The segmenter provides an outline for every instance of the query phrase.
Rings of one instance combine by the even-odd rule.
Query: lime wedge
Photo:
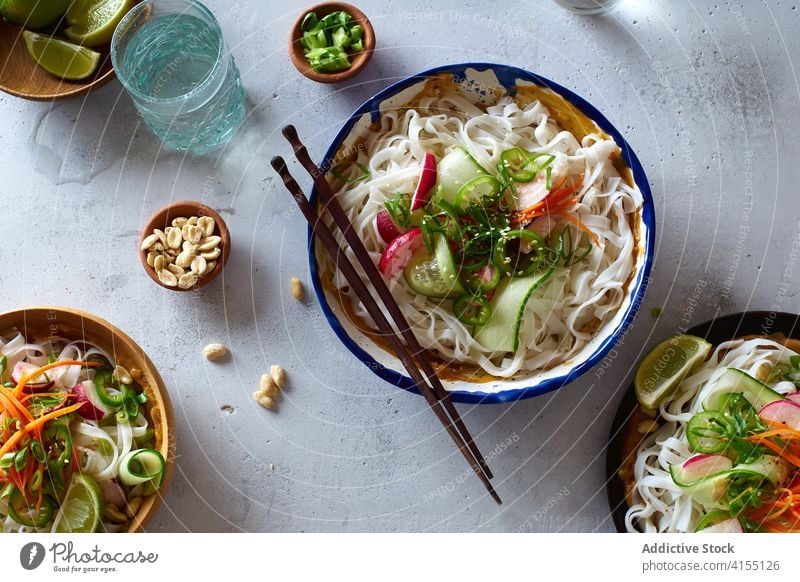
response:
[[[133,4],[133,0],[78,0],[79,6],[72,8],[68,14],[70,25],[64,32],[74,42],[87,46],[96,46],[105,44],[110,42],[116,27],[124,15],[129,11]]]
[[[55,22],[67,9],[69,0],[0,0],[0,15],[13,23],[30,28],[39,28]]]
[[[67,80],[78,80],[87,78],[96,70],[100,58],[100,54],[92,50],[48,36],[28,31],[23,31],[24,40],[28,51],[37,64],[52,74]]]
[[[73,478],[64,500],[54,520],[52,531],[56,533],[89,533],[97,531],[100,525],[104,511],[104,505],[102,495],[99,486],[91,477],[81,474],[76,474]]]
[[[660,343],[649,352],[638,366],[634,380],[635,392],[640,405],[647,411],[654,411],[666,397],[670,396],[678,386],[682,380],[704,361],[711,349],[712,345],[699,337],[687,335],[677,335]]]

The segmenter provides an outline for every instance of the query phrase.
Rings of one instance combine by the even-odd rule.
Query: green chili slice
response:
[[[49,423],[43,434],[43,439],[46,455],[49,462],[49,466],[56,469],[64,466],[70,458],[72,453],[72,439],[68,425],[61,423]]]
[[[51,521],[53,513],[54,505],[49,496],[43,496],[41,504],[37,511],[34,503],[28,502],[16,487],[9,498],[9,515],[13,520],[22,525],[30,527],[42,527]]]
[[[502,236],[495,247],[492,257],[493,265],[502,272],[510,276],[527,276],[535,273],[544,262],[548,248],[543,238],[537,234],[527,229],[510,230]],[[523,252],[522,243],[530,246],[530,252]]]
[[[485,325],[490,320],[492,312],[491,303],[482,295],[472,295],[466,294],[455,299],[453,306],[453,310],[458,319],[466,325],[476,326]]]

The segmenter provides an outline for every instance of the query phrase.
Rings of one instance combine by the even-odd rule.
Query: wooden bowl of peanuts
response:
[[[152,216],[141,233],[139,244],[140,259],[145,270],[151,279],[164,288],[175,291],[189,291],[201,289],[212,282],[222,271],[230,255],[231,243],[229,230],[220,215],[207,205],[192,201],[179,201],[162,208]]]

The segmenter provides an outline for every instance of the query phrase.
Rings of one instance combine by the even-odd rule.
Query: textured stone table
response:
[[[3,309],[39,304],[62,304],[91,311],[119,325],[147,350],[169,386],[176,413],[178,454],[175,476],[164,506],[150,527],[160,531],[612,531],[604,489],[605,444],[614,410],[630,380],[630,367],[647,347],[676,331],[720,313],[762,308],[800,311],[798,295],[800,108],[796,63],[800,48],[800,11],[793,0],[743,3],[627,1],[608,16],[576,17],[549,2],[414,2],[360,0],[376,29],[379,51],[357,82],[335,87],[313,84],[297,74],[286,55],[287,30],[303,4],[280,0],[209,1],[233,50],[248,92],[249,116],[231,147],[218,156],[197,159],[160,151],[159,143],[140,123],[117,81],[86,98],[49,105],[0,96],[0,199],[2,207],[0,256],[6,269],[0,300]],[[318,159],[347,115],[367,97],[399,78],[439,64],[469,60],[514,64],[542,74],[590,99],[627,136],[647,170],[657,206],[657,252],[651,285],[640,314],[612,358],[559,392],[509,405],[459,407],[480,444],[490,457],[505,504],[498,508],[485,496],[421,399],[384,384],[339,345],[312,296],[302,305],[289,296],[288,281],[293,275],[308,279],[304,223],[267,164],[272,155],[290,153],[278,132],[283,123],[294,122]],[[235,247],[223,279],[196,295],[169,293],[147,279],[135,255],[138,231],[152,211],[174,199],[199,198],[221,211],[232,232]],[[276,413],[260,409],[250,398],[261,373],[276,361],[287,368],[292,382]],[[200,349],[211,340],[229,344],[233,358],[219,365],[203,361]],[[657,305],[665,310],[658,320],[650,312]]]

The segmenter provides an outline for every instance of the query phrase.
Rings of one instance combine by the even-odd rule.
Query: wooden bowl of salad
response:
[[[299,72],[311,80],[321,83],[338,83],[351,79],[364,69],[372,57],[376,45],[374,29],[364,13],[352,5],[341,2],[324,2],[312,6],[301,13],[292,27],[289,40],[289,52],[292,62]]]
[[[159,508],[172,476],[175,453],[173,411],[164,382],[148,356],[129,336],[105,320],[82,311],[58,307],[33,307],[0,314],[0,377],[5,387],[0,405],[4,418],[13,418],[14,431],[0,435],[0,515],[0,531],[45,532],[141,532]],[[41,435],[41,442],[28,436],[32,434]]]

